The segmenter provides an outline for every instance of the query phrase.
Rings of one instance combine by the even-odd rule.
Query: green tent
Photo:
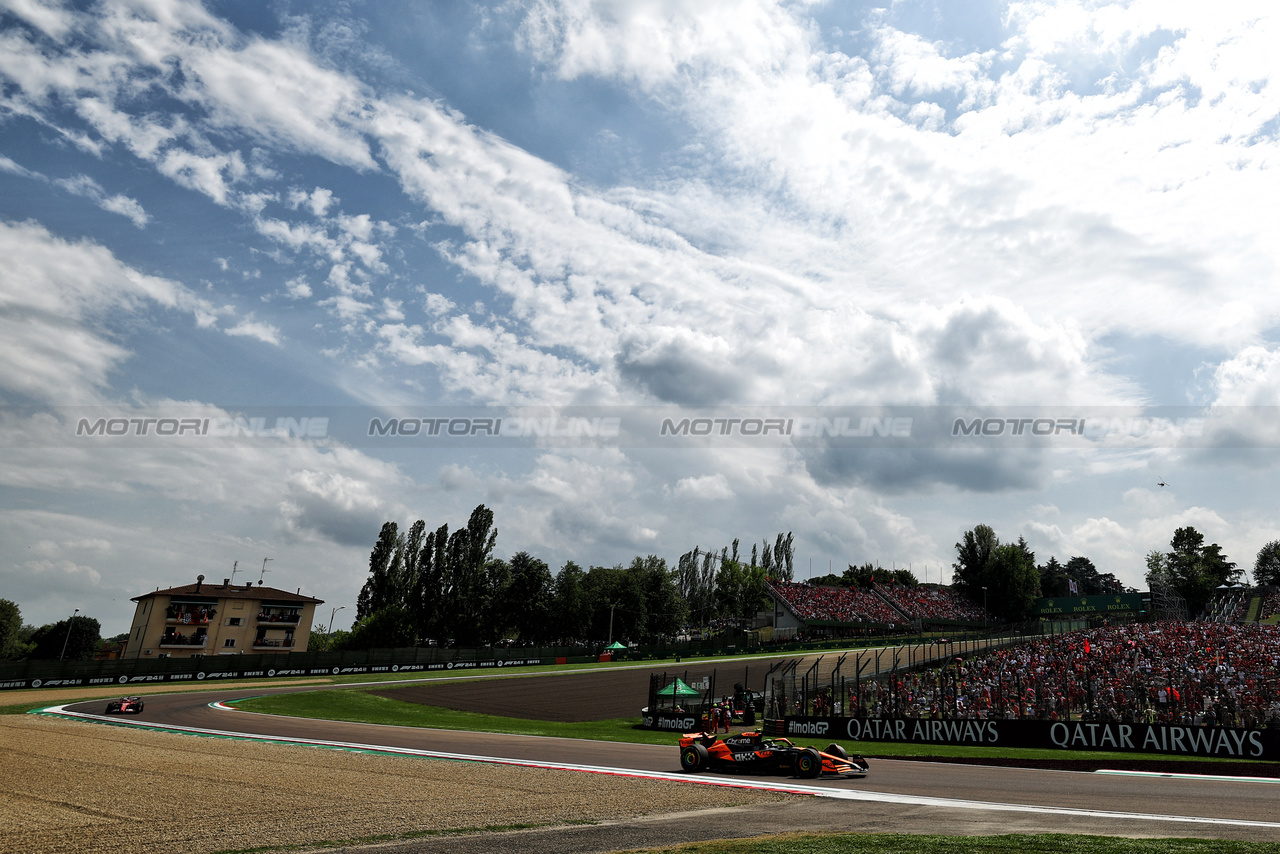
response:
[[[701,697],[701,692],[691,687],[678,677],[672,683],[656,692],[659,697],[671,697],[675,698],[690,697]]]
[[[607,650],[625,650],[628,648],[619,642],[615,642],[610,645],[604,648]]]

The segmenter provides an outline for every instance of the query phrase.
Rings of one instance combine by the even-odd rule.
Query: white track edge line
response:
[[[1167,778],[1223,782],[1239,782],[1280,784],[1280,778],[1224,775],[1209,775],[1182,773],[1108,769],[1098,769],[1091,773],[1105,775],[1156,778]]]

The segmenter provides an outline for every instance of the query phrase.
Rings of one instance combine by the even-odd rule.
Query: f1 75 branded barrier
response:
[[[872,719],[821,717],[789,717],[766,722],[766,731],[776,736],[814,737],[821,739],[848,739],[863,742],[894,742],[1020,748],[1105,751],[1280,761],[1280,731],[1218,727],[1109,722],[1002,720]]]
[[[544,664],[543,658],[518,659],[474,659],[416,663],[366,664],[337,664],[322,666],[289,667],[282,662],[280,666],[219,669],[194,669],[150,673],[124,672],[108,675],[79,675],[25,678],[0,681],[0,689],[13,689],[118,685],[123,686],[144,684],[204,682],[253,679],[401,673],[506,668]]]

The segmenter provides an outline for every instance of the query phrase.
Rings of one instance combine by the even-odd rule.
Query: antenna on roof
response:
[[[263,562],[263,566],[258,584],[261,585],[263,584],[263,578],[266,572],[270,571],[266,569],[266,563],[273,558],[265,557]]]
[[[230,579],[230,583],[233,584],[235,575],[238,571],[238,561],[233,562],[233,571],[232,575]]]

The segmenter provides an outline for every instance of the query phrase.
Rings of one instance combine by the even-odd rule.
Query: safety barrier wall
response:
[[[279,678],[445,671],[594,662],[599,656],[471,658],[419,661],[410,650],[377,650],[355,654],[327,654],[253,655],[164,660],[160,662],[84,662],[59,668],[34,668],[31,674],[0,676],[0,690],[81,686],[128,685]]]
[[[42,687],[194,681],[230,678],[244,679],[307,676],[502,667],[521,662],[550,665],[609,661],[638,661],[671,658],[761,655],[834,649],[885,642],[886,638],[861,638],[785,644],[745,645],[704,643],[643,645],[607,654],[603,647],[483,648],[426,647],[353,651],[313,651],[267,654],[209,655],[198,658],[137,659],[64,662],[37,660],[0,662],[0,691]],[[895,645],[919,640],[895,637]]]

